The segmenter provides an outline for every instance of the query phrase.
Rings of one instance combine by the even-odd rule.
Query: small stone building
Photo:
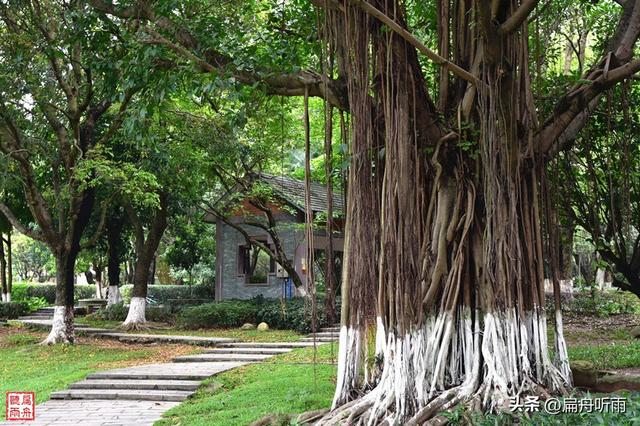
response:
[[[300,296],[301,292],[294,287],[284,271],[268,253],[253,245],[248,245],[244,235],[209,212],[205,217],[205,221],[216,224],[216,285],[215,296],[216,300],[234,299],[247,299],[260,295],[269,298]],[[287,177],[260,174],[255,179],[271,187],[274,201],[268,206],[276,222],[277,235],[288,259],[292,261],[299,276],[304,284],[308,280],[307,243],[305,233],[305,182]],[[273,245],[272,237],[263,229],[246,224],[256,217],[265,214],[244,199],[241,208],[226,219],[242,227],[251,237],[267,245]],[[320,219],[326,214],[327,208],[326,187],[318,182],[311,182],[311,207],[316,218]],[[333,232],[334,259],[339,265],[342,255],[344,243],[342,219],[334,219],[337,230]],[[327,245],[327,235],[323,229],[314,231],[313,244],[314,252],[320,257]],[[334,216],[342,216],[344,205],[342,193],[335,191],[333,199]]]

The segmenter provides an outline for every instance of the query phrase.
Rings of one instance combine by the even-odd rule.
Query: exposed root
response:
[[[126,320],[117,328],[127,331],[139,331],[148,329],[145,313],[146,305],[146,299],[142,297],[132,297]]]
[[[514,309],[501,313],[486,313],[481,319],[479,311],[471,315],[469,308],[462,307],[456,314],[447,311],[425,321],[424,327],[397,338],[392,331],[388,332],[384,352],[384,367],[378,383],[372,390],[358,399],[337,407],[317,422],[323,425],[364,425],[395,424],[418,425],[431,420],[440,413],[462,403],[473,410],[496,412],[508,410],[511,397],[531,395],[549,397],[549,392],[564,393],[571,382],[562,371],[554,366],[549,357],[546,344],[546,319],[543,310],[537,308],[525,314],[526,318],[519,318]],[[347,327],[342,327],[346,334],[341,337],[341,351],[348,337]]]

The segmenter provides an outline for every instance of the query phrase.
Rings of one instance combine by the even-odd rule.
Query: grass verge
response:
[[[125,345],[118,342],[85,338],[79,338],[76,345],[64,345],[42,346],[37,344],[46,337],[46,333],[36,333],[17,327],[0,328],[0,395],[4,401],[5,391],[35,391],[37,404],[47,400],[51,392],[64,389],[71,383],[83,379],[86,375],[96,371],[105,370],[139,364],[167,361],[174,356],[195,352],[196,348],[179,345],[157,345],[153,346]],[[5,410],[0,408],[0,420],[5,418]]]
[[[337,354],[335,345],[320,345],[316,353],[317,366],[312,364],[314,357],[312,348],[297,350],[290,353],[272,358],[267,362],[242,367],[219,375],[209,380],[208,385],[197,392],[192,399],[164,413],[164,419],[155,423],[156,426],[178,425],[203,426],[221,426],[246,425],[267,415],[277,415],[296,414],[330,406],[335,386],[336,367],[333,363]]]

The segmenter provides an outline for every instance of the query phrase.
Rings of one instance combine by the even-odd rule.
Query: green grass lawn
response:
[[[296,350],[291,353],[271,358],[268,362],[242,367],[219,375],[208,381],[209,386],[201,389],[192,399],[165,413],[164,419],[154,424],[158,425],[223,426],[246,425],[267,415],[274,414],[297,414],[308,411],[329,407],[335,386],[336,365],[332,363],[337,355],[336,346],[322,345],[317,348],[316,359],[319,364],[313,365],[313,348]]]
[[[137,345],[126,345],[115,342],[80,338],[76,345],[64,345],[42,346],[37,344],[47,336],[43,333],[37,333],[16,327],[0,328],[0,395],[4,396],[6,391],[35,391],[37,404],[47,400],[51,392],[64,389],[71,383],[83,379],[88,373],[136,364],[158,362],[159,359],[167,358],[174,352],[178,355],[192,350],[181,346],[159,345],[144,347]],[[4,419],[5,410],[0,408],[0,419]]]

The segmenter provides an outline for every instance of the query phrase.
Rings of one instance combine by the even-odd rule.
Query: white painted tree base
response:
[[[1,297],[1,301],[4,302],[11,302],[11,293],[2,293]]]
[[[144,328],[146,323],[146,317],[145,313],[146,303],[146,298],[138,297],[132,297],[128,312],[127,317],[121,327],[125,329],[129,329]]]
[[[108,286],[108,291],[107,306],[110,306],[119,303],[123,300],[121,295],[120,288],[117,286]]]
[[[74,313],[72,308],[69,309],[65,306],[55,306],[52,324],[52,328],[48,336],[41,344],[46,345],[50,345],[60,343],[74,343],[75,338],[74,327]]]
[[[359,356],[354,357],[349,351],[361,351],[365,343],[354,328],[345,326],[341,328],[337,385],[332,411],[317,423],[323,425],[342,424],[341,420],[348,419],[347,424],[392,424],[415,425],[422,424],[440,412],[460,404],[491,412],[508,409],[510,398],[515,396],[540,395],[544,392],[563,393],[572,384],[564,339],[561,332],[556,335],[559,358],[553,363],[548,353],[546,316],[543,309],[537,308],[520,316],[514,308],[506,312],[472,313],[469,308],[461,308],[456,312],[444,312],[426,319],[422,327],[413,330],[402,336],[396,336],[393,330],[386,331],[386,343],[375,345],[383,352],[375,356],[383,365],[378,377],[369,379],[367,383],[376,385],[370,391],[354,401],[354,397],[363,390],[358,381],[360,370],[358,363]],[[561,330],[561,314],[557,313],[556,320]]]

